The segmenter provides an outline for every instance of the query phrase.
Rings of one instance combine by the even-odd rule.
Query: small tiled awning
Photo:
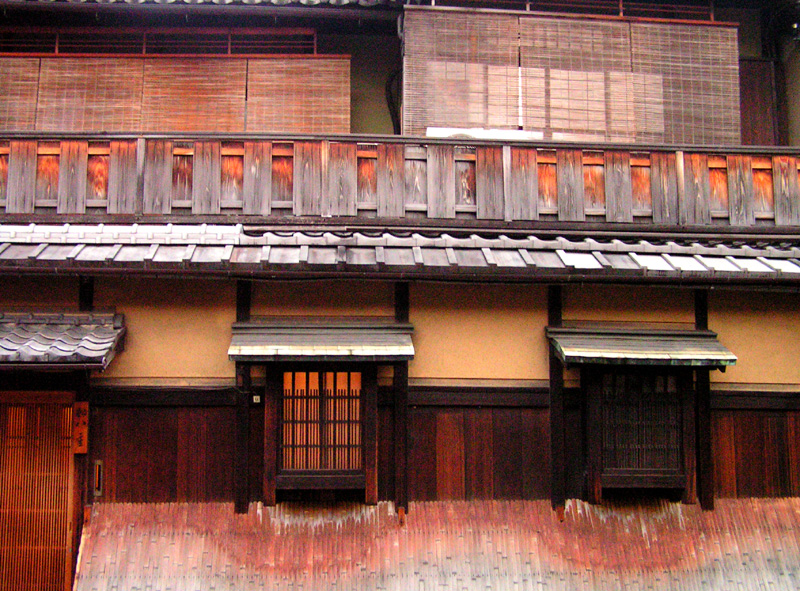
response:
[[[704,330],[643,330],[592,328],[551,328],[546,331],[558,357],[567,365],[594,364],[690,366],[721,367],[735,364],[737,357],[717,340],[715,332]]]
[[[262,319],[234,324],[231,344],[228,353],[231,360],[240,361],[381,361],[406,360],[413,358],[414,352],[411,336],[413,329],[411,325],[391,322],[364,320],[340,320],[324,318],[316,319],[297,318],[293,319]]]
[[[0,368],[11,369],[19,368],[58,369],[105,369],[118,351],[122,350],[125,329],[123,315],[90,313],[60,314],[16,313],[0,313]]]

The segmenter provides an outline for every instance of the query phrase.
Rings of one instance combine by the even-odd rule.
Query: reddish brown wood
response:
[[[88,141],[76,141],[74,142],[62,142],[59,171],[58,190],[58,200],[57,213],[75,213],[80,214],[85,213],[87,173],[87,163]]]
[[[465,481],[464,496],[468,499],[491,499],[494,495],[494,461],[492,409],[464,409],[463,414],[464,440]]]
[[[377,148],[377,159],[376,180],[378,216],[382,217],[399,218],[404,216],[405,210],[405,201],[404,197],[405,189],[405,148],[401,145],[380,143]]]
[[[477,219],[503,219],[505,211],[505,204],[504,175],[502,147],[478,147],[476,151],[477,158],[476,163],[476,185]]]
[[[10,145],[8,181],[6,211],[10,213],[33,213],[36,190],[37,152],[37,141],[11,141]]]
[[[434,409],[412,407],[409,414],[410,423],[408,451],[409,501],[431,501],[437,499],[437,479],[433,476],[437,474],[436,456],[437,428],[437,413]]]
[[[194,142],[192,190],[191,194],[193,214],[220,214],[221,184],[221,159],[219,142]]]
[[[242,209],[244,214],[250,214],[268,216],[271,212],[272,190],[272,142],[245,142],[244,148],[245,152],[244,156],[243,187],[242,197],[243,203]]]
[[[465,491],[464,466],[464,433],[463,412],[459,411],[445,411],[437,413],[436,422],[436,487],[438,499],[463,499]]]

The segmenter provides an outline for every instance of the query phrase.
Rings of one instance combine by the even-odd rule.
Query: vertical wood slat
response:
[[[88,152],[88,141],[62,141],[60,158],[59,173],[57,214],[85,213]]]
[[[355,216],[357,212],[357,143],[347,143],[331,142],[329,146],[329,152],[327,174],[327,191],[323,191],[321,209],[321,215],[325,217],[330,216]]]
[[[800,189],[798,185],[798,179],[797,158],[788,156],[775,156],[773,162],[774,204],[775,224],[779,226],[796,225],[800,224]]]
[[[402,144],[382,144],[377,145],[377,217],[401,218],[405,213],[405,148]]]
[[[10,147],[6,207],[6,213],[33,213],[34,209],[36,188],[37,154],[37,141],[10,141]]]
[[[463,499],[465,490],[464,465],[464,439],[463,414],[461,410],[452,410],[437,413],[436,424],[436,480],[437,498],[441,500]]]
[[[727,157],[729,221],[730,225],[749,226],[755,224],[754,207],[754,195],[752,161],[751,156],[732,155]]]
[[[465,470],[464,495],[466,499],[489,499],[494,498],[494,454],[492,409],[470,409],[464,411],[464,454]]]
[[[282,399],[283,374],[275,369],[271,363],[266,366],[266,384],[264,392],[264,443],[263,496],[265,505],[272,506],[276,505],[276,479],[278,459],[278,446],[282,436],[279,432],[279,405]]]
[[[602,405],[603,391],[602,376],[601,372],[586,369],[581,372],[581,382],[586,384],[587,411],[586,424],[587,470],[586,476],[587,480],[588,500],[593,503],[600,503],[602,499],[602,484],[601,479],[603,464],[603,411]]]
[[[172,141],[156,140],[146,141],[145,154],[144,180],[143,213],[148,214],[167,214],[171,212],[172,173],[173,163],[173,145]]]
[[[137,143],[133,141],[111,141],[110,146],[108,201],[108,213],[113,214],[136,214],[137,188]]]
[[[328,156],[328,147],[327,142],[295,142],[294,147],[293,211],[295,216],[314,215],[320,215],[325,176],[327,172]]]
[[[428,218],[454,218],[456,194],[454,150],[453,145],[429,145],[427,149],[427,194]]]
[[[679,205],[679,223],[683,225],[707,225],[711,223],[710,205],[710,178],[708,164],[708,155],[693,153],[684,155],[684,193]]]
[[[685,477],[685,484],[683,499],[687,504],[696,502],[699,490],[703,508],[711,508],[706,505],[713,502],[713,460],[711,454],[710,396],[708,388],[709,369],[702,368],[697,371],[697,391],[693,393],[693,380],[690,372],[683,372],[677,376],[679,392],[682,397],[683,468]]]
[[[364,368],[362,387],[362,394],[364,398],[364,414],[363,439],[364,451],[363,466],[365,473],[365,503],[372,505],[377,504],[378,500],[377,474],[378,448],[377,436],[378,430],[377,385],[377,368],[374,364]]]
[[[606,222],[633,222],[633,203],[630,158],[630,152],[605,150],[605,185],[606,207]]]
[[[505,213],[504,198],[504,181],[503,148],[498,146],[481,146],[476,149],[476,185],[477,219],[503,219]]]
[[[650,154],[651,162],[651,188],[653,219],[654,224],[676,224],[678,220],[678,204],[679,198],[677,164],[677,158],[675,153],[655,152]]]
[[[578,150],[558,149],[557,154],[557,185],[558,217],[559,221],[585,221],[583,160],[582,152]]]
[[[511,147],[508,151],[504,147],[504,173],[507,177],[505,200],[505,221],[525,221],[538,219],[539,191],[537,153],[536,149]]]
[[[243,199],[243,214],[268,216],[271,212],[272,190],[272,142],[245,142],[244,146]]]
[[[221,189],[221,180],[222,176],[221,167],[220,142],[194,142],[192,193],[192,214],[220,214]]]

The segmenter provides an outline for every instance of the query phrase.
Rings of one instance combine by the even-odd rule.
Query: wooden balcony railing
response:
[[[223,216],[231,221],[264,222],[281,218],[379,218],[384,222],[421,223],[428,219],[442,225],[498,225],[532,222],[606,222],[679,228],[780,226],[800,226],[800,190],[798,186],[798,154],[789,149],[689,148],[507,144],[469,140],[432,140],[400,137],[264,138],[115,138],[19,136],[0,141],[0,217],[15,220],[46,217],[68,221],[80,216],[149,219],[201,216]]]

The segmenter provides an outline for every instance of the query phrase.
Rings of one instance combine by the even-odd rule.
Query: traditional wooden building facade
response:
[[[105,503],[232,502],[237,510],[294,499],[390,500],[402,512],[415,500],[548,499],[558,514],[568,498],[601,503],[605,495],[634,490],[680,498],[710,510],[719,498],[800,495],[800,315],[800,196],[797,148],[778,145],[793,79],[776,86],[773,59],[747,57],[756,37],[769,47],[779,3],[763,11],[744,2],[721,7],[577,3],[569,13],[558,3],[505,2],[503,11],[456,1],[451,8],[389,1],[137,5],[57,2],[8,4],[0,32],[0,352],[0,590],[69,587],[86,507]]]

